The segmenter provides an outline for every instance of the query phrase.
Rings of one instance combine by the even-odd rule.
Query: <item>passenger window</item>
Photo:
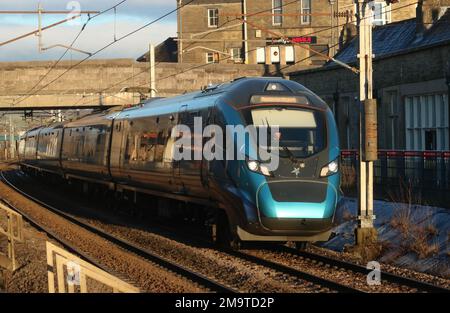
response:
[[[150,131],[151,132],[146,132],[142,133],[140,137],[139,147],[139,160],[145,162],[150,162],[154,161],[155,153],[155,144],[156,146],[157,136],[158,136],[156,132]]]

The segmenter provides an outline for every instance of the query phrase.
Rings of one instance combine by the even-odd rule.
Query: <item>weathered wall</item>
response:
[[[139,92],[124,92],[124,88],[131,87],[144,89],[149,87],[149,64],[135,62],[129,59],[116,59],[114,60],[93,60],[85,62],[77,66],[43,90],[38,90],[59,76],[75,63],[67,61],[61,62],[43,81],[25,101],[17,103],[17,99],[26,94],[47,73],[53,62],[15,62],[0,63],[0,109],[10,108],[12,102],[16,102],[15,108],[22,107],[78,106],[109,105],[119,105],[139,102]],[[279,74],[276,67],[259,65],[245,65],[213,64],[209,65],[197,64],[159,63],[156,67],[156,86],[159,96],[168,96],[196,90],[211,83],[219,83],[229,81],[235,78],[245,76],[259,76],[275,74]]]
[[[311,49],[328,52],[324,47],[329,47],[330,55],[334,55],[339,47],[338,43],[342,43],[341,33],[346,22],[355,23],[356,6],[353,0],[336,0],[332,6],[329,0],[310,0],[312,17],[307,21],[303,21],[303,17],[298,15],[302,10],[303,1],[283,1],[282,13],[285,14],[280,25],[274,24],[272,15],[273,0],[247,0],[247,14],[262,13],[262,15],[248,17],[249,24],[247,33],[248,37],[249,64],[257,64],[257,47],[280,46],[280,64],[285,65],[285,44],[266,42],[266,40],[277,39],[281,37],[317,36],[317,44],[310,45]],[[242,14],[242,1],[210,0],[208,1],[197,1],[184,7],[178,12],[179,26],[183,40],[190,40],[183,43],[183,62],[206,63],[206,53],[211,51],[204,48],[213,49],[220,52],[218,62],[225,63],[233,62],[228,57],[231,48],[240,48],[244,51],[243,40],[244,32],[242,24],[234,16],[223,16],[230,13]],[[391,22],[394,22],[415,17],[417,0],[403,0],[390,6],[385,7],[385,11]],[[295,62],[303,64],[315,64],[324,60],[315,54],[295,44]],[[208,26],[208,9],[219,9],[219,31],[213,31],[216,29]],[[349,13],[349,17],[333,17],[336,12]],[[266,48],[266,62],[271,63],[269,48]],[[262,28],[261,38],[256,36],[257,28]],[[199,42],[191,41],[191,39],[214,40]],[[224,28],[231,25],[237,25],[232,28]]]

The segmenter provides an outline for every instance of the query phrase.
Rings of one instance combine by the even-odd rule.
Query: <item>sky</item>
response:
[[[118,38],[144,25],[176,8],[176,0],[128,0],[116,8],[116,15],[113,10],[90,20],[74,45],[75,48],[92,53],[114,41],[114,37]],[[157,44],[171,36],[176,36],[176,11],[173,14],[127,38],[114,44],[94,57],[98,59],[113,58],[131,58],[135,59],[147,51],[150,42]],[[44,10],[87,10],[102,11],[111,7],[122,0],[80,0],[76,1],[68,0],[0,0],[0,11],[11,10],[36,10],[40,1]],[[32,36],[0,47],[0,62],[40,60],[56,60],[65,52],[64,48],[58,47],[39,53],[38,48],[38,37]],[[0,14],[0,43],[33,31],[38,28],[38,15]],[[87,15],[81,18],[55,27],[43,32],[43,48],[60,44],[69,46],[80,31],[87,20]],[[44,15],[42,22],[43,27],[67,18],[69,16],[64,15]],[[86,54],[73,51],[67,53],[64,59],[68,60],[85,58]]]

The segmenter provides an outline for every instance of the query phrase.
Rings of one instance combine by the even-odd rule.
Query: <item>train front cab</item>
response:
[[[275,102],[256,105],[240,111],[245,123],[252,124],[256,127],[279,126],[279,134],[269,134],[269,136],[279,136],[279,167],[272,171],[266,169],[263,161],[240,160],[234,179],[239,186],[242,212],[234,217],[235,231],[241,241],[283,241],[306,242],[327,241],[330,235],[336,208],[340,199],[339,149],[336,125],[332,113],[325,104],[317,107],[310,105],[307,98],[299,97],[300,105],[282,104]],[[304,105],[305,99],[308,105]]]

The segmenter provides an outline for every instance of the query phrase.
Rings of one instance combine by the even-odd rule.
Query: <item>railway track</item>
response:
[[[27,193],[18,187],[2,172],[0,176],[3,181],[17,192],[21,194],[30,200],[35,202],[56,214],[63,217],[72,223],[84,228],[117,245],[124,249],[136,254],[190,279],[197,282],[201,279],[200,284],[212,290],[220,292],[237,292],[236,290],[213,281],[201,274],[195,272],[185,267],[176,264],[170,260],[145,249],[125,239],[110,234],[99,228],[86,223],[54,207]],[[296,278],[304,282],[317,288],[325,288],[330,291],[348,293],[361,293],[362,291],[358,289],[313,275],[306,272],[263,259],[244,253],[237,251],[223,251],[234,257],[253,264],[273,270],[281,274]]]
[[[250,263],[268,268],[278,272],[327,289],[332,291],[357,293],[364,292],[359,289],[308,273],[292,267],[284,265],[278,262],[243,252],[239,251],[224,251],[230,255]],[[369,271],[365,267],[352,263],[313,253],[312,252],[300,251],[283,246],[278,246],[275,250],[288,253],[296,257],[302,258],[324,266],[366,275]],[[381,272],[382,280],[395,284],[415,289],[420,292],[450,292],[445,288],[386,272]],[[149,259],[156,258],[160,260],[161,256],[151,253],[151,257],[145,255],[149,252],[128,241],[106,233],[107,239],[114,242],[128,250]],[[46,207],[63,215],[76,223],[86,224],[67,214],[46,204],[25,193],[6,179],[2,173],[3,179],[13,188],[20,193],[32,200]],[[104,233],[102,230],[90,225],[86,225],[90,231]],[[225,288],[218,291],[227,292],[232,292],[229,287],[221,286]],[[174,263],[167,259],[161,258],[170,264]],[[170,231],[171,227],[162,227]],[[206,243],[204,237],[203,242]],[[144,255],[141,255],[144,251]]]
[[[333,267],[348,270],[366,275],[370,272],[366,267],[353,263],[307,251],[300,251],[285,246],[281,247],[277,247],[277,250],[287,252],[298,257],[307,259]],[[428,283],[419,281],[414,279],[394,274],[382,270],[381,275],[382,280],[416,289],[423,292],[450,293],[449,289]]]
[[[304,271],[301,271],[274,261],[243,252],[239,251],[228,251],[227,249],[226,253],[233,256],[255,264],[264,266],[285,274],[305,280],[333,290],[346,293],[350,292],[357,293],[364,292],[358,289],[350,287],[346,285],[337,283],[334,281],[316,276]],[[269,250],[271,251],[286,252],[293,256],[308,260],[326,267],[345,270],[365,275],[369,274],[372,271],[363,266],[353,263],[308,251],[301,251],[285,246],[277,245]],[[398,275],[385,271],[381,271],[381,279],[390,283],[415,289],[419,292],[450,293],[450,289],[425,282],[422,282],[411,278]],[[192,234],[196,242],[202,241],[203,245],[214,248],[211,243],[198,235]],[[177,230],[171,227],[158,225],[158,227],[162,228],[169,232],[175,232]]]
[[[238,291],[213,280],[201,274],[191,270],[170,260],[138,246],[133,243],[126,240],[110,234],[94,226],[88,224],[38,199],[26,193],[13,184],[5,175],[3,171],[0,174],[1,180],[16,191],[28,199],[44,207],[51,212],[84,229],[116,245],[121,248],[147,260],[181,276],[186,278],[195,283],[213,292],[226,293],[236,293]],[[49,229],[34,220],[27,214],[7,201],[2,199],[3,202],[22,215],[30,224],[46,233],[52,238],[64,246],[68,250],[78,255],[82,258],[100,268],[128,282],[126,278],[121,277],[122,275],[113,272],[109,269],[104,267],[101,262],[81,251],[65,240],[60,238]]]
[[[311,274],[270,260],[239,251],[223,251],[233,256],[255,264],[261,265],[275,270],[279,272],[305,280],[339,292],[348,292],[361,293],[361,290],[323,278]],[[346,270],[365,275],[369,274],[372,271],[363,266],[350,262],[323,255],[308,251],[301,251],[286,246],[276,245],[270,251],[287,252],[293,256],[305,259],[321,265],[333,268]],[[391,283],[415,289],[419,292],[450,293],[450,289],[398,275],[385,271],[381,271],[381,280]],[[212,248],[212,244],[198,235],[193,234],[192,236],[195,237],[196,242],[201,241]],[[175,228],[157,225],[169,232],[176,232]]]
[[[313,284],[321,286],[333,291],[344,293],[365,293],[358,289],[330,280],[311,274],[307,272],[303,271],[275,262],[270,261],[253,255],[238,251],[230,251],[229,254],[246,261],[272,269],[287,275],[295,277],[309,282]]]

